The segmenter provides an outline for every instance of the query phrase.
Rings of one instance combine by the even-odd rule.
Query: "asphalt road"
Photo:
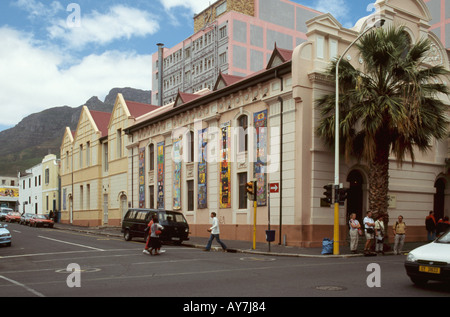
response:
[[[144,246],[142,241],[127,242],[121,239],[46,228],[32,228],[15,224],[8,224],[13,236],[12,247],[0,247],[0,297],[179,297],[178,304],[187,309],[195,309],[195,298],[208,297],[219,297],[223,300],[229,298],[252,299],[298,297],[425,297],[450,296],[449,286],[443,283],[431,282],[426,287],[418,287],[412,284],[406,274],[403,266],[404,256],[389,256],[345,258],[299,258],[256,255],[239,253],[205,252],[200,249],[180,246],[163,245],[165,252],[158,256],[151,256],[141,253]]]

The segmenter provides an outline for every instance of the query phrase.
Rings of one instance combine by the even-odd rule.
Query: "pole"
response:
[[[255,196],[254,205],[254,215],[253,232],[253,250],[256,250],[256,221],[257,205],[257,201]]]
[[[270,226],[270,188],[268,194],[267,192],[268,200],[268,231],[270,232],[271,227]],[[268,244],[268,249],[270,253],[271,251],[271,243],[269,238],[268,241],[269,239]]]
[[[354,44],[366,33],[370,30],[375,27],[382,27],[385,21],[384,19],[380,19],[375,22],[372,26],[370,26],[355,39],[345,50],[338,60],[336,64],[335,77],[336,86],[335,91],[336,96],[335,97],[335,164],[334,187],[335,191],[334,204],[334,235],[333,254],[338,255],[339,253],[339,201],[338,197],[339,189],[339,127],[339,81],[338,77],[339,65],[343,57]]]

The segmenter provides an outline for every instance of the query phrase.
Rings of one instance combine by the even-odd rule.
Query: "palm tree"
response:
[[[412,45],[409,36],[403,27],[390,27],[386,29],[379,28],[363,36],[357,45],[362,63],[362,69],[357,69],[343,59],[339,66],[339,108],[341,148],[347,159],[352,156],[367,163],[369,168],[369,210],[387,217],[389,173],[389,155],[393,155],[400,166],[408,155],[414,164],[414,149],[424,152],[430,149],[432,138],[441,139],[447,137],[447,126],[449,122],[446,117],[447,105],[443,103],[442,97],[449,94],[448,88],[442,83],[441,76],[448,76],[449,72],[442,66],[425,66],[424,61],[430,49],[430,42],[427,38]],[[332,148],[335,138],[335,93],[316,99],[316,105],[322,115],[316,132]],[[335,78],[336,60],[325,74]]]

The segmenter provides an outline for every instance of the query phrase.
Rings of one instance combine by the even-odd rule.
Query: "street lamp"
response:
[[[366,28],[345,50],[338,60],[336,64],[335,79],[336,84],[335,93],[336,93],[335,100],[335,164],[334,187],[334,192],[335,196],[334,201],[334,235],[333,254],[338,255],[339,253],[339,185],[340,187],[339,178],[339,83],[338,76],[339,66],[340,62],[345,55],[352,46],[364,35],[373,28],[377,28],[383,26],[385,21],[384,19],[379,19],[372,25]]]

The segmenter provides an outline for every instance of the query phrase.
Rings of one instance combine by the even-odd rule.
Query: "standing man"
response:
[[[227,248],[225,244],[220,240],[219,236],[220,232],[219,227],[219,223],[215,212],[211,212],[212,224],[211,229],[210,227],[207,231],[211,233],[211,234],[206,247],[204,251],[210,251],[212,242],[215,238],[217,241],[221,246],[224,252],[225,252]]]
[[[406,231],[406,225],[403,221],[403,217],[400,215],[397,222],[395,223],[393,227],[393,231],[395,239],[394,246],[394,254],[401,254],[404,243]]]
[[[427,240],[430,241],[434,240],[436,237],[436,221],[434,217],[434,212],[432,211],[430,211],[428,216],[426,218],[425,222],[427,233]]]
[[[370,249],[373,241],[374,239],[375,232],[374,228],[375,224],[374,220],[372,218],[372,212],[368,211],[366,216],[363,221],[364,226],[365,230],[366,244],[365,243],[364,254],[367,255],[371,255]]]

